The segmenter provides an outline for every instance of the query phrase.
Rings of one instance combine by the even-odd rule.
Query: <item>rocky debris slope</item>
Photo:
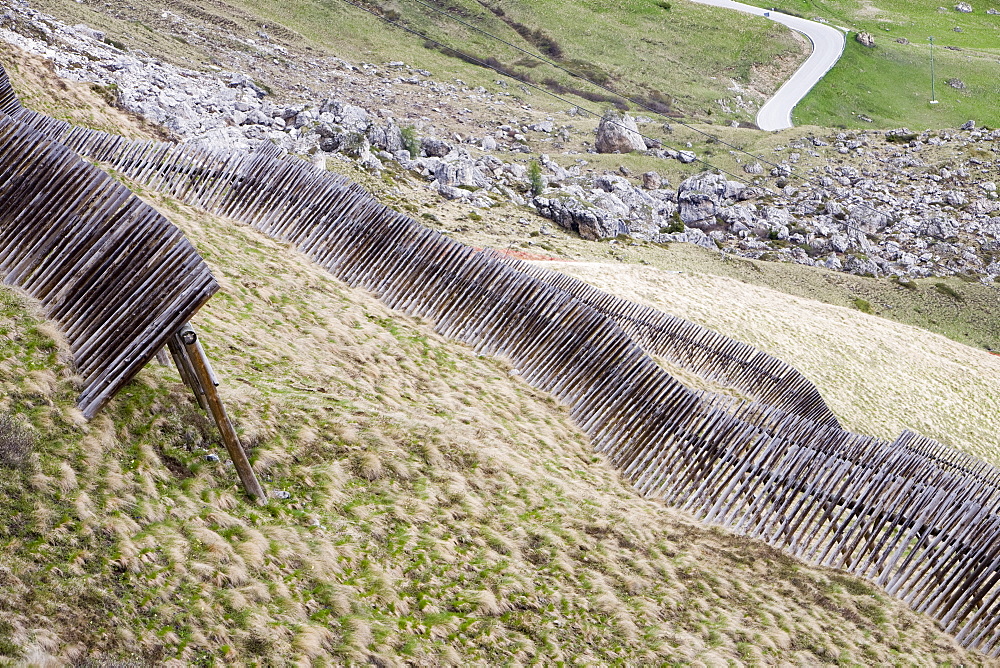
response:
[[[656,242],[684,241],[750,258],[789,261],[860,274],[924,277],[971,273],[989,283],[1000,275],[1000,206],[996,188],[1000,131],[979,129],[971,122],[957,130],[916,133],[905,128],[792,139],[780,162],[748,161],[742,166],[750,185],[708,171],[685,179],[674,188],[654,171],[632,179],[620,174],[583,173],[588,161],[578,154],[567,168],[544,153],[536,158],[541,173],[534,181],[525,163],[530,143],[558,149],[575,130],[550,118],[529,124],[468,122],[473,107],[508,113],[530,109],[509,93],[435,81],[429,72],[395,62],[376,65],[326,58],[301,65],[327,93],[300,86],[297,100],[278,102],[261,83],[235,71],[194,72],[166,64],[139,52],[127,53],[87,26],[68,26],[15,0],[0,15],[0,39],[51,60],[61,76],[98,85],[123,108],[171,130],[179,139],[227,151],[249,150],[264,142],[304,156],[340,155],[377,174],[391,162],[424,178],[428,186],[443,197],[483,209],[505,202],[533,207],[540,215],[589,240],[625,236]],[[640,152],[653,158],[691,163],[698,158],[693,152],[661,148],[658,141],[641,136],[634,119],[616,113],[602,122],[592,151]],[[795,164],[806,155],[826,161],[804,172]],[[406,99],[405,112],[390,110],[400,99]],[[950,151],[951,159],[941,161],[941,150]]]

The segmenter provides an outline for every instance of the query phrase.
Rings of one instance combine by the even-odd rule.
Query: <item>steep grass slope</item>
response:
[[[537,659],[589,662],[707,661],[886,662],[969,661],[932,624],[854,579],[800,565],[763,546],[699,526],[637,496],[596,456],[561,408],[511,378],[504,367],[441,340],[426,326],[391,314],[369,297],[346,289],[291,252],[256,235],[161,202],[216,267],[225,289],[197,318],[230,404],[267,487],[291,494],[260,509],[242,501],[231,468],[206,456],[221,451],[215,434],[170,371],[150,367],[95,422],[84,423],[72,407],[72,373],[60,362],[59,345],[21,299],[4,291],[2,381],[7,391],[2,407],[34,432],[34,455],[2,477],[3,652],[30,660],[111,657],[191,662],[256,661],[491,663]]]
[[[224,288],[196,320],[223,383],[224,394],[267,487],[291,495],[261,508],[244,503],[231,468],[209,456],[221,451],[216,435],[172,372],[150,367],[96,420],[86,424],[72,407],[73,373],[60,361],[60,346],[23,300],[5,291],[0,343],[5,410],[30,427],[34,453],[22,464],[8,457],[0,502],[0,573],[4,579],[0,652],[34,662],[111,658],[190,663],[356,662],[489,663],[563,660],[584,663],[686,662],[904,663],[975,662],[925,620],[857,580],[799,564],[759,544],[703,527],[636,495],[598,458],[559,406],[513,379],[505,366],[440,340],[428,326],[393,315],[369,297],[345,288],[279,244],[160,200],[216,269]]]
[[[562,407],[511,377],[507,366],[440,339],[428,325],[390,313],[369,295],[348,289],[282,245],[158,197],[150,200],[187,232],[219,277],[222,289],[195,321],[223,383],[222,392],[267,488],[289,493],[261,508],[244,503],[215,431],[171,370],[150,366],[95,420],[86,424],[73,406],[76,380],[62,342],[24,298],[0,290],[0,656],[34,664],[152,662],[170,665],[341,663],[490,665],[516,662],[745,664],[979,664],[983,659],[960,650],[929,621],[856,579],[795,562],[763,545],[696,525],[682,515],[640,498],[591,449]]]

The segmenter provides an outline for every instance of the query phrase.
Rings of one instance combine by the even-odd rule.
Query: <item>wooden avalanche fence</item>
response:
[[[0,112],[0,279],[36,298],[67,339],[84,386],[77,404],[89,419],[164,346],[170,336],[219,288],[208,268],[180,231],[150,206],[143,203],[126,188],[70,150],[5,114]],[[0,81],[0,111],[21,115],[4,73]]]
[[[762,402],[822,423],[840,426],[816,387],[795,368],[757,349],[686,320],[610,295],[578,279],[492,251],[495,259],[569,293],[612,319],[648,352],[721,384],[738,389]]]
[[[643,494],[688,510],[702,519],[763,540],[811,562],[840,568],[875,582],[919,611],[932,615],[964,645],[997,656],[1000,644],[1000,471],[984,462],[908,432],[892,443],[842,430],[814,387],[787,365],[743,345],[648,309],[606,296],[575,281],[457,243],[380,204],[356,186],[298,160],[265,153],[230,155],[154,142],[136,142],[36,119],[33,123],[87,157],[113,165],[133,179],[213,213],[238,219],[273,237],[288,241],[347,284],[373,291],[390,307],[435,321],[437,330],[482,352],[507,358],[524,380],[565,402],[598,451],[604,453]],[[690,391],[655,363],[646,350],[745,391],[754,401]]]

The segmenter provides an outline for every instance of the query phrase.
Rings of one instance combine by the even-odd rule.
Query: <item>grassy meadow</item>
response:
[[[822,18],[839,27],[850,29],[843,58],[794,110],[793,119],[798,124],[853,128],[909,126],[913,129],[955,127],[970,119],[992,126],[1000,125],[1000,113],[995,103],[1000,88],[1000,16],[986,14],[987,9],[1000,9],[994,0],[972,1],[973,13],[959,13],[954,8],[956,2],[941,3],[930,0],[786,0],[776,3],[766,0],[749,0],[750,4],[771,7],[807,18]],[[934,52],[937,105],[931,105],[930,37],[934,37]],[[859,45],[853,37],[863,30],[875,35],[876,47],[871,49]],[[962,81],[966,87],[960,90],[945,84],[950,78]]]

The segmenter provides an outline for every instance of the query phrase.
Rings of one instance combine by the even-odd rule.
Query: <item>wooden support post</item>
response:
[[[179,331],[168,339],[168,347],[182,380],[192,391],[202,409],[208,412],[210,408],[204,391],[199,381]]]
[[[266,500],[266,495],[251,466],[249,461],[216,390],[216,382],[208,360],[193,329],[186,323],[178,333],[198,381],[203,391],[211,412],[217,424],[228,452],[235,466],[244,488],[249,495],[259,501]]]

